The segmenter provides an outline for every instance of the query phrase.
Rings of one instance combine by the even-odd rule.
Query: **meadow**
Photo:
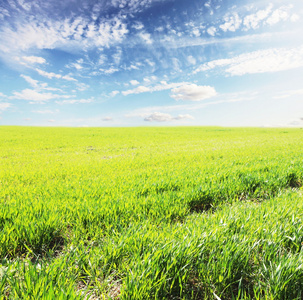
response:
[[[303,205],[301,187],[303,180],[303,129],[277,128],[163,127],[121,128],[49,128],[0,126],[0,299],[119,299],[123,300],[168,299],[303,299]]]

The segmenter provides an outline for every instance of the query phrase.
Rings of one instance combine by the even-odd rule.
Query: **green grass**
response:
[[[65,128],[0,127],[0,294],[3,299],[103,299],[219,299],[301,299],[303,295],[303,233],[303,207],[300,189],[303,181],[303,131],[299,129],[278,129],[195,127],[155,128]]]

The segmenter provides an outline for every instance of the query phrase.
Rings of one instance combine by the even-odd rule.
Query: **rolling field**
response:
[[[303,129],[228,128],[211,127],[137,128],[61,128],[9,127],[1,126],[0,131],[0,292],[1,299],[216,299],[303,299],[303,196],[300,191],[303,180]]]

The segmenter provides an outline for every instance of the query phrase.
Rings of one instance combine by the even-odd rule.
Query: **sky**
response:
[[[85,127],[90,126],[218,126],[303,127],[303,0],[297,0],[127,0],[0,0],[0,125],[61,126]]]

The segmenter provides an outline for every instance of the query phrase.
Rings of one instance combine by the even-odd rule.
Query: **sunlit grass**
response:
[[[0,295],[6,299],[79,299],[87,297],[121,299],[226,299],[302,299],[302,254],[303,233],[301,194],[297,191],[301,186],[303,178],[303,142],[301,129],[283,129],[181,128],[56,128],[0,127]]]

